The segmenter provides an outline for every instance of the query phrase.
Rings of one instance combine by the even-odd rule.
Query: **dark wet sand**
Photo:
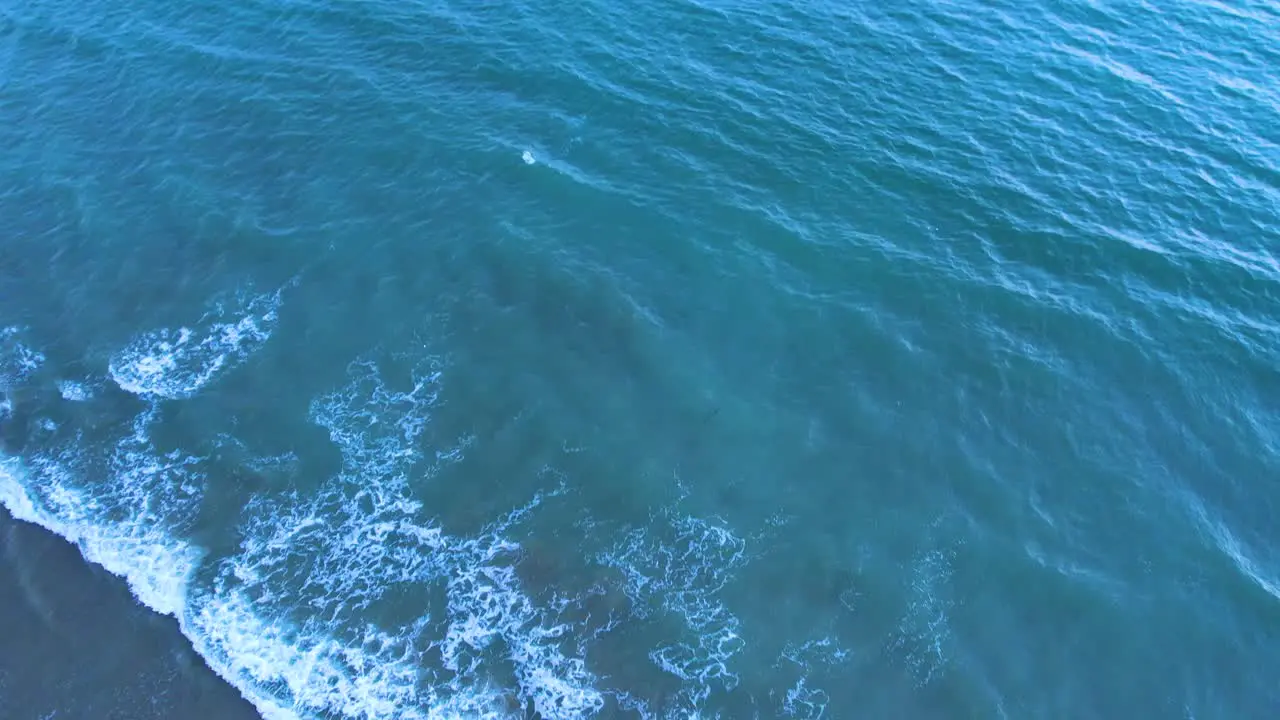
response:
[[[16,520],[0,507],[0,718],[7,720],[183,720],[258,720],[258,713],[238,692],[212,672],[181,633],[174,619],[155,614],[135,602],[124,581],[85,561],[74,546],[38,527]]]

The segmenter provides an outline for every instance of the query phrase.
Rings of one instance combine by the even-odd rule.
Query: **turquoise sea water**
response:
[[[0,0],[0,380],[4,388],[0,499],[11,514],[72,540],[85,558],[124,578],[140,604],[175,618],[197,653],[267,718],[1263,718],[1280,712],[1280,62],[1280,10],[1270,2],[699,2],[605,3],[244,0],[220,3]],[[14,717],[88,717],[83,710],[29,706]]]

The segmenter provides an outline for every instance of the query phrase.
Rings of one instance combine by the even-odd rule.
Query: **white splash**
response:
[[[536,161],[535,157],[531,151],[525,150],[522,154],[522,158],[523,162],[527,165],[533,165]]]

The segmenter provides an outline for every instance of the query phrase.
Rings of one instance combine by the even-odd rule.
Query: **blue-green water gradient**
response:
[[[0,378],[4,391],[0,499],[12,514],[68,538],[89,560],[124,578],[141,604],[174,618],[203,660],[268,718],[1273,717],[1280,709],[1280,261],[1280,12],[1269,2],[696,2],[606,3],[248,0],[220,3],[0,1]]]

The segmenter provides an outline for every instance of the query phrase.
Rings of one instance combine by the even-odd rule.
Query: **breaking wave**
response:
[[[183,608],[187,580],[200,561],[200,550],[175,539],[175,534],[195,517],[203,486],[200,459],[173,452],[161,455],[153,446],[147,433],[156,413],[152,408],[136,418],[132,433],[121,439],[105,467],[71,447],[55,454],[38,456],[23,463],[7,457],[0,473],[0,498],[15,517],[43,526],[77,545],[87,559],[126,579],[138,601],[158,612],[177,617]],[[105,475],[100,482],[87,482],[97,471]]]
[[[157,329],[141,334],[112,358],[109,367],[110,377],[123,389],[140,396],[173,399],[190,397],[210,382],[222,371],[245,359],[267,342],[276,324],[281,295],[280,291],[252,298],[248,302],[218,303],[191,326]]]

